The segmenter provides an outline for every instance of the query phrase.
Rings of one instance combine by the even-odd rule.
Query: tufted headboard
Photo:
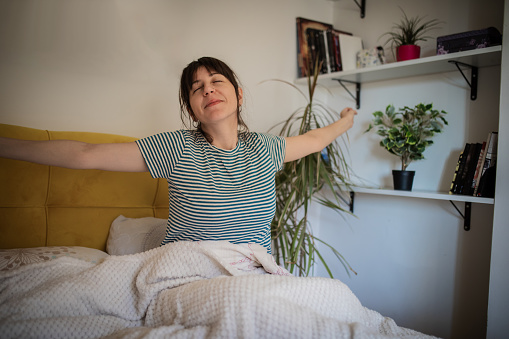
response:
[[[0,158],[0,248],[15,248],[49,246],[81,246],[105,250],[110,225],[114,219],[120,215],[133,218],[146,217],[168,218],[168,191],[166,179],[152,179],[149,173],[129,173],[94,170],[73,170]],[[133,142],[136,138],[109,134],[82,132],[59,132],[35,129],[11,125],[0,124],[0,136],[32,140],[50,140],[61,139],[76,140],[93,143]]]

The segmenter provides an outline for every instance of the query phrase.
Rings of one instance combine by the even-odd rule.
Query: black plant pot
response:
[[[411,191],[412,189],[413,181],[415,173],[415,171],[410,171],[394,170],[392,171],[393,177],[394,189],[396,190],[400,190]]]

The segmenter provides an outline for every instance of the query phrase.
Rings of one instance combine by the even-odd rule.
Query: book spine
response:
[[[323,70],[324,73],[331,73],[331,63],[329,49],[330,48],[326,31],[320,31],[320,37],[322,40],[324,65]]]
[[[330,30],[326,32],[327,41],[328,45],[328,53],[329,57],[330,71],[334,72],[338,71],[336,67],[335,56],[335,47],[332,32]]]
[[[323,31],[317,30],[315,30],[315,37],[316,43],[318,50],[318,55],[319,61],[322,65],[320,72],[322,74],[328,73],[327,72],[326,49],[325,48],[325,40],[323,36]]]
[[[493,175],[495,163],[496,163],[498,138],[498,132],[491,132],[488,138],[486,151],[486,155],[477,192],[476,193],[477,196],[487,196],[487,191],[494,190],[494,187],[487,187],[489,184],[486,182],[488,181],[486,177],[488,176],[489,172]],[[493,170],[489,170],[493,168]]]
[[[314,61],[316,60],[317,56],[317,48],[315,44],[315,41],[314,30],[308,28],[306,31],[306,35],[309,53],[307,57],[307,58],[309,65],[305,65],[307,69],[306,76],[310,74],[313,74],[314,70]]]
[[[497,157],[498,141],[498,132],[492,132],[492,140],[493,138],[492,145],[491,162],[490,162],[492,167],[496,162]]]
[[[481,177],[480,173],[482,172],[482,169],[486,154],[486,141],[482,143],[482,145],[481,150],[478,161],[472,185],[472,194],[474,197],[477,193],[479,182]]]
[[[297,53],[297,65],[298,77],[302,77],[305,76],[304,59],[303,54],[304,46],[302,46],[301,39],[300,40],[301,32],[301,22],[300,18],[296,18],[296,25]]]
[[[472,195],[473,193],[473,185],[474,177],[477,166],[479,160],[479,156],[481,151],[482,145],[481,143],[477,143],[472,145],[473,148],[470,161],[467,172],[464,186],[462,192],[463,195]]]
[[[453,174],[453,179],[450,186],[449,194],[454,194],[455,186],[456,182],[459,178],[458,174],[461,162],[462,162],[463,156],[463,151],[461,151],[455,169],[454,176]]]
[[[481,176],[484,175],[485,172],[490,166],[491,161],[493,153],[493,143],[494,141],[492,132],[491,131],[488,137],[487,144],[486,154],[484,158],[483,168],[482,169]]]
[[[332,36],[334,37],[335,53],[336,67],[337,71],[342,71],[342,66],[340,48],[339,39],[339,35],[335,34]]]
[[[471,144],[467,143],[462,153],[462,157],[460,158],[461,162],[458,169],[458,173],[452,189],[452,193],[455,194],[461,194],[461,188],[466,172],[466,164],[468,157],[470,149]]]

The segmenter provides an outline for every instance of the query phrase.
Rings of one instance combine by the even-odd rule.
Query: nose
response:
[[[211,93],[213,93],[215,89],[214,88],[212,84],[212,83],[205,85],[204,88],[204,95],[206,96]]]

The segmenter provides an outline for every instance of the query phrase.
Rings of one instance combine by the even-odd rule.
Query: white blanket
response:
[[[299,278],[289,275],[287,271],[277,266],[271,256],[260,245],[235,245],[225,242],[179,242],[135,255],[113,256],[96,265],[72,258],[63,258],[23,267],[0,274],[0,338],[168,338],[423,338],[429,337],[411,330],[399,327],[392,320],[362,306],[347,286],[337,280],[322,278]]]

